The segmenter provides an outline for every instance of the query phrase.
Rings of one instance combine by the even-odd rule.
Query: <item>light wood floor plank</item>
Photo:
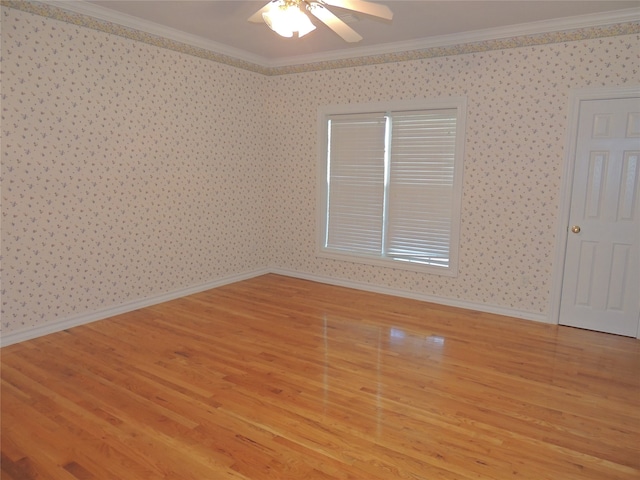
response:
[[[616,480],[640,479],[640,342],[633,339],[503,317],[272,275],[267,275],[3,348],[2,352],[2,479],[169,479],[258,480],[262,479],[415,480]]]

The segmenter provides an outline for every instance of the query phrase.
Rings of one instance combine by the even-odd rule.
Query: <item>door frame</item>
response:
[[[592,100],[607,100],[640,97],[640,85],[628,86],[602,87],[572,89],[569,93],[569,109],[567,121],[567,134],[563,164],[558,216],[556,230],[556,243],[551,283],[551,289],[549,323],[560,324],[560,307],[568,233],[568,227],[570,218],[571,196],[573,184],[573,177],[575,166],[578,132],[578,123],[580,112],[581,102]],[[636,337],[640,339],[640,328]]]

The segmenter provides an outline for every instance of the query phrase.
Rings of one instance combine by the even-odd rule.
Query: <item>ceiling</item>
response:
[[[167,0],[89,0],[53,2],[57,5],[116,23],[209,49],[262,65],[275,66],[404,51],[441,45],[520,35],[541,33],[625,21],[640,20],[640,1],[596,0],[501,0],[495,1],[473,0],[436,0],[375,2],[387,4],[395,15],[391,22],[333,7],[330,9],[365,38],[357,44],[348,44],[313,17],[317,29],[303,38],[282,38],[262,23],[256,24],[247,21],[249,16],[266,4],[267,0],[250,1],[186,0],[177,1]]]

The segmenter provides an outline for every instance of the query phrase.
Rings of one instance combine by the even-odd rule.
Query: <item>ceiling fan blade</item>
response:
[[[263,18],[262,14],[270,10],[274,5],[279,3],[279,0],[270,0],[266,5],[256,12],[250,17],[248,18],[248,22],[259,23],[263,22]]]
[[[382,18],[388,20],[392,20],[393,14],[389,7],[385,5],[370,2],[363,0],[322,0],[325,4],[358,12]]]
[[[309,5],[308,11],[331,29],[346,41],[351,43],[360,41],[363,38],[354,30],[336,16],[325,7],[319,3],[314,2]]]

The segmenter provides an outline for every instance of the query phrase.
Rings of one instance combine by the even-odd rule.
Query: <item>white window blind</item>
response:
[[[448,267],[449,263],[451,225],[452,219],[456,121],[456,109],[424,112],[400,112],[391,114],[391,148],[387,224],[387,244],[382,253],[398,259]]]
[[[386,120],[383,114],[338,117],[329,120],[328,183],[331,187],[328,198],[326,247],[342,251],[380,254],[383,228],[383,210],[385,164],[385,128]]]
[[[373,113],[324,114],[321,118],[325,125],[323,198],[320,253],[325,256],[346,255],[348,259],[374,264],[390,262],[401,268],[426,269],[450,275],[456,273],[462,164],[461,112],[464,102],[450,103],[446,108],[402,109]]]

